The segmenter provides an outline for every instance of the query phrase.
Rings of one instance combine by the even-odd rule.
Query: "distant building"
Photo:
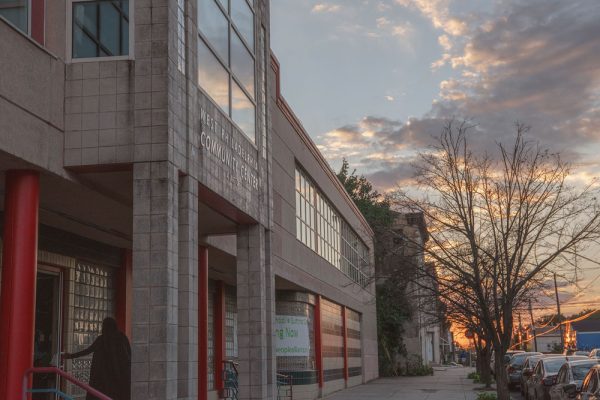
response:
[[[534,340],[531,327],[528,328],[526,334],[527,338],[526,349],[528,351],[551,352],[561,347],[560,330],[555,326],[545,326],[543,327],[535,327],[535,333],[536,337]]]
[[[590,351],[596,348],[600,348],[600,320],[592,320],[588,319],[575,322],[567,323],[565,331],[565,342],[567,347],[579,350]]]
[[[410,365],[420,364],[425,365],[440,365],[443,359],[442,354],[448,353],[450,349],[445,348],[441,336],[443,331],[442,322],[443,318],[439,315],[439,300],[428,287],[432,288],[437,284],[435,278],[435,266],[424,262],[424,257],[420,249],[428,239],[427,227],[422,213],[398,213],[389,238],[387,238],[389,250],[378,267],[378,275],[381,281],[397,273],[405,274],[408,280],[412,277],[419,277],[419,282],[413,281],[409,282],[407,287],[412,309],[412,318],[404,326],[403,341],[407,352],[406,357],[400,357],[399,361],[403,369]]]

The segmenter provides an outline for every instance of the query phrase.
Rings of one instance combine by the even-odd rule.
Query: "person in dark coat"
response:
[[[131,350],[128,338],[123,333],[118,330],[116,320],[110,317],[104,319],[102,323],[102,331],[100,336],[88,348],[73,354],[65,353],[65,359],[78,358],[93,353],[90,375],[89,385],[114,400],[130,400],[131,376]],[[97,397],[88,394],[85,400],[97,400]]]

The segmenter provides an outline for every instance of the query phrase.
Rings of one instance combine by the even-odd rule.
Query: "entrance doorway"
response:
[[[61,348],[62,306],[62,285],[61,272],[42,269],[37,272],[36,291],[34,358],[33,363],[35,367],[60,367],[61,359],[60,352]],[[59,388],[60,383],[55,374],[34,374],[33,387],[37,389],[48,388]],[[46,400],[55,399],[55,394],[45,393],[39,393],[32,396],[32,400]]]
[[[425,347],[426,357],[426,362],[429,366],[434,360],[434,333],[432,332],[427,332],[426,339]]]

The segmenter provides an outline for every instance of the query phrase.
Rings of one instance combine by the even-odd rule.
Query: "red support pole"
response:
[[[118,271],[117,276],[116,289],[116,318],[119,329],[131,339],[131,319],[132,297],[132,253],[131,249],[123,249],[122,254],[121,267]]]
[[[220,397],[224,389],[223,372],[226,349],[225,336],[225,311],[226,307],[225,302],[225,286],[223,281],[217,281],[216,290],[214,301],[214,341],[214,377],[215,387]]]
[[[317,371],[317,377],[319,388],[322,388],[324,383],[323,374],[323,367],[322,344],[321,315],[321,296],[316,294],[314,313],[315,356],[316,367]]]
[[[198,400],[207,400],[208,392],[208,248],[201,246],[199,250],[198,281]]]
[[[45,44],[45,0],[31,0],[31,37],[42,46]]]
[[[35,304],[37,261],[39,188],[39,173],[32,171],[6,171],[3,238],[0,327],[0,399],[19,399],[22,389],[22,381],[25,371],[33,366],[35,315]]]
[[[347,311],[345,306],[342,306],[342,319],[343,341],[343,369],[344,367],[343,373],[344,379],[347,383],[349,377],[348,364],[348,350],[347,327]]]

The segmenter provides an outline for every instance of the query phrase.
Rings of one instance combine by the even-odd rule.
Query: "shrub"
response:
[[[483,392],[478,394],[477,400],[496,400],[497,398],[496,394],[492,392]]]
[[[468,374],[467,379],[474,379],[479,380],[480,377],[478,373],[476,372],[472,372]]]
[[[420,365],[418,366],[413,366],[403,371],[405,376],[424,376],[433,375],[433,368],[429,366],[426,366]]]

